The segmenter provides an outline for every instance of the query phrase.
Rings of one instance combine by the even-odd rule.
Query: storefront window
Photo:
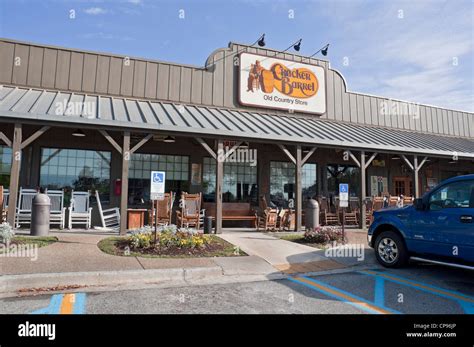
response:
[[[150,154],[133,153],[131,158],[129,176],[129,205],[137,205],[148,204],[150,200],[150,179],[151,171],[166,171],[166,177],[165,188],[166,192],[172,191],[180,195],[180,191],[188,191],[189,187],[189,156]]]
[[[328,192],[329,196],[337,196],[339,191],[339,183],[349,183],[349,192],[350,196],[359,196],[360,190],[360,170],[357,166],[341,165],[336,164],[334,165],[328,165],[327,168]]]
[[[223,194],[223,202],[249,202],[253,204],[257,204],[257,165],[251,166],[249,162],[238,163],[224,163]],[[216,167],[216,161],[212,158],[204,158],[203,163],[203,179],[202,184],[204,201],[211,202],[215,201]]]
[[[12,156],[12,151],[10,147],[2,146],[0,146],[0,185],[4,186],[5,187],[9,187],[10,179],[11,164]]]
[[[80,191],[92,191],[98,190],[102,201],[108,203],[110,196],[110,171],[111,153],[104,151],[85,150],[77,149],[42,148],[41,153],[40,182],[40,186],[52,189],[62,189]]]
[[[271,161],[270,165],[270,194],[271,202],[280,207],[288,207],[289,200],[295,200],[295,165],[290,162]],[[312,197],[316,194],[317,180],[316,176],[317,170],[317,164],[308,163],[308,164],[303,165],[302,172],[302,186],[303,200]]]

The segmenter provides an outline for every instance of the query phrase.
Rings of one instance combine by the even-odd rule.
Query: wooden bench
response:
[[[255,212],[251,207],[249,203],[223,203],[222,214],[223,214],[222,221],[251,221],[256,228],[257,218]],[[205,210],[206,216],[210,216],[215,220],[215,213],[216,203],[207,203],[203,203],[203,207]]]

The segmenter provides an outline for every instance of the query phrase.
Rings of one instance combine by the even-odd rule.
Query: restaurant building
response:
[[[204,201],[214,213],[218,233],[222,227],[222,210],[226,203],[258,205],[260,196],[278,207],[295,207],[297,229],[301,228],[304,199],[317,196],[336,197],[339,183],[349,183],[349,194],[363,201],[372,196],[391,195],[418,196],[448,177],[474,172],[474,113],[406,102],[349,91],[345,78],[326,61],[286,52],[234,43],[212,52],[203,66],[196,66],[0,39],[0,184],[10,190],[8,221],[13,224],[19,188],[46,187],[50,189],[99,190],[103,207],[114,206],[125,212],[128,208],[148,208],[150,196],[150,172],[158,169],[166,172],[165,191],[184,192],[202,192]],[[120,231],[126,232],[127,214],[122,212]]]

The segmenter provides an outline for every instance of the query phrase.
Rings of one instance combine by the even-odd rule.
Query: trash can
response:
[[[317,201],[313,199],[309,199],[307,202],[306,206],[305,215],[305,229],[308,230],[312,230],[317,227],[319,226],[319,205]]]
[[[210,216],[206,216],[204,219],[204,234],[211,234],[212,232],[212,217]]]
[[[42,193],[37,193],[33,199],[32,204],[31,228],[30,233],[34,236],[44,236],[48,235],[49,231],[50,217],[50,209],[51,205],[50,198],[46,194]]]

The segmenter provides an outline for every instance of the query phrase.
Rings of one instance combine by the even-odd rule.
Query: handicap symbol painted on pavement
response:
[[[47,307],[36,310],[31,313],[33,314],[85,314],[85,305],[86,293],[69,293],[67,294],[56,294],[52,296],[49,304]]]

